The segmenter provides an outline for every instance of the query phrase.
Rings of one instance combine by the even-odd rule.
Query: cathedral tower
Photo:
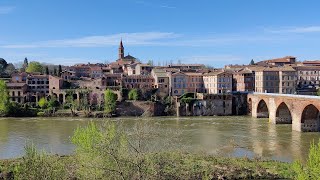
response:
[[[122,39],[121,39],[119,47],[119,59],[123,59],[124,57],[124,49],[122,41]]]

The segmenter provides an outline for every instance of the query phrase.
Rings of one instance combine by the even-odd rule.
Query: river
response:
[[[115,118],[111,121],[121,121],[121,125],[128,131],[134,127],[138,122],[144,126],[146,125],[159,134],[164,134],[169,140],[171,136],[180,139],[174,143],[178,147],[183,146],[192,151],[197,152],[204,152],[221,156],[242,157],[246,156],[250,158],[259,157],[287,162],[299,159],[303,161],[307,158],[311,140],[319,141],[320,133],[304,133],[296,132],[291,130],[291,125],[276,125],[268,123],[268,119],[258,119],[247,116],[230,116],[228,117],[179,117],[125,118]],[[70,141],[73,131],[79,126],[86,126],[91,120],[101,124],[106,120],[100,119],[72,118],[0,118],[0,159],[16,158],[22,156],[26,142],[31,141],[40,149],[44,149],[55,154],[70,154],[74,151],[74,147]],[[154,142],[160,149],[166,138],[162,137],[154,137],[148,140]]]

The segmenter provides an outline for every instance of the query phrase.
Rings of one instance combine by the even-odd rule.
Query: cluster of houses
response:
[[[55,96],[61,103],[65,103],[68,90],[73,89],[74,93],[73,98],[80,100],[82,90],[89,90],[92,103],[98,103],[103,101],[103,93],[108,88],[118,92],[122,89],[139,89],[143,91],[148,91],[153,90],[159,97],[174,96],[180,96],[187,92],[210,94],[223,94],[235,92],[252,92],[271,93],[294,94],[305,94],[314,95],[320,83],[320,61],[310,61],[298,62],[295,57],[289,56],[281,58],[262,61],[248,65],[227,65],[223,68],[219,69],[206,68],[203,64],[172,64],[165,66],[154,66],[150,64],[141,63],[138,59],[130,55],[125,56],[122,41],[120,42],[118,59],[114,62],[107,64],[78,64],[71,66],[64,66],[62,72],[57,76],[32,73],[17,73],[12,75],[11,80],[6,83],[9,91],[11,101],[15,101],[20,103],[31,102],[36,102],[42,97]]]

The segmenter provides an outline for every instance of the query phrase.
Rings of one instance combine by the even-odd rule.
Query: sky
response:
[[[129,54],[145,62],[152,59],[155,65],[179,61],[183,63],[200,63],[216,67],[222,67],[227,64],[247,64],[253,59],[257,61],[287,56],[295,56],[299,60],[320,60],[320,50],[318,45],[320,41],[320,1],[316,0],[301,1],[285,0],[199,0],[195,1],[187,0],[67,0],[0,0],[0,56],[10,63],[21,62],[26,57],[31,61],[37,61],[54,64],[71,65],[77,63],[102,63],[111,62],[117,59],[119,43],[122,37],[125,49],[125,55]]]

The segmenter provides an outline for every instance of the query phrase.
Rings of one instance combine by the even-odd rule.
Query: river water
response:
[[[163,117],[141,118],[116,118],[111,121],[121,121],[121,125],[128,131],[139,124],[142,126],[147,126],[159,134],[166,135],[159,137],[152,137],[151,141],[160,149],[166,140],[174,137],[180,139],[173,144],[179,147],[184,147],[189,150],[196,152],[204,152],[221,156],[242,157],[246,156],[250,158],[259,157],[287,162],[290,162],[297,159],[304,161],[307,157],[310,144],[313,140],[317,143],[320,137],[320,133],[304,133],[296,132],[291,130],[291,125],[276,125],[268,123],[268,119],[258,119],[247,116],[231,116],[229,117]],[[44,149],[55,154],[70,154],[74,152],[74,147],[70,141],[73,131],[79,126],[85,126],[91,121],[102,123],[107,120],[98,119],[74,118],[0,118],[0,159],[20,157],[23,155],[26,142],[31,141],[40,149]]]

